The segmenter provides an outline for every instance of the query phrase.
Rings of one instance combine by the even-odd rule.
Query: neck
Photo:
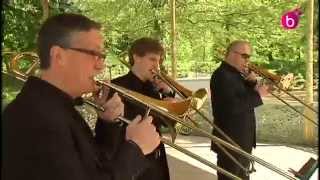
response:
[[[224,63],[229,64],[227,65],[231,66],[235,68],[233,64],[231,64],[233,63],[227,60],[225,60]]]
[[[141,81],[145,82],[148,80],[141,74],[142,70],[141,72],[137,67],[133,66],[132,66],[131,70],[133,73],[133,74],[137,76]]]
[[[225,63],[231,66],[235,69],[240,73],[242,73],[232,61],[233,60],[225,60]]]
[[[41,79],[46,81],[57,88],[61,90],[72,97],[73,98],[75,98],[79,96],[68,86],[65,85],[67,84],[64,80],[64,78],[60,78],[59,73],[55,73],[49,70],[44,70],[46,71],[43,71],[40,77]]]

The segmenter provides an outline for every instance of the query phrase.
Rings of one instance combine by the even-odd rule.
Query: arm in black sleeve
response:
[[[225,111],[228,110],[228,112],[225,112],[226,114],[235,115],[245,112],[254,107],[255,107],[256,102],[260,101],[261,103],[261,99],[258,93],[253,89],[249,89],[243,84],[243,80],[240,79],[229,74],[225,74],[221,73],[217,74],[215,78],[213,79],[211,88],[214,88],[214,91],[215,95],[213,95],[216,99],[217,101],[221,102],[217,108],[221,109]]]
[[[252,87],[251,85],[248,89],[248,94],[250,107],[254,108],[263,104],[262,98],[261,97],[257,91],[255,90],[255,86]]]
[[[253,81],[248,81],[246,80],[245,82],[246,86],[250,88],[254,88],[257,84],[257,80]]]
[[[75,145],[72,135],[68,126],[66,126],[67,119],[59,118],[59,116],[52,115],[52,116],[31,112],[29,109],[18,113],[14,112],[8,112],[4,117],[6,133],[7,144],[4,145],[4,154],[3,169],[3,174],[4,179],[24,179],[29,180],[33,179],[60,180],[68,180],[73,179],[82,180],[86,180],[90,178],[87,169],[83,166],[83,162],[79,157],[78,150]],[[29,115],[26,122],[24,118],[27,113]]]
[[[166,98],[169,97],[174,98],[176,94],[176,92],[175,91],[171,91],[167,93],[161,92],[162,96],[162,98]]]
[[[138,145],[132,141],[125,141],[125,133],[126,127],[120,123],[110,123],[106,122],[101,119],[98,119],[96,129],[95,128],[97,145],[99,152],[99,157],[103,165],[103,169],[108,173],[112,175],[111,179],[116,180],[130,180],[137,176],[145,169],[148,165],[147,161]]]
[[[256,86],[258,82],[257,80],[253,81],[245,81],[246,88],[248,89],[248,93],[250,94],[249,98],[250,106],[254,108],[255,107],[259,106],[263,104],[262,100],[259,94],[255,89]]]
[[[111,172],[112,176],[112,180],[130,180],[135,179],[135,177],[139,176],[139,174],[146,170],[146,169],[149,165],[148,161],[145,157],[138,145],[134,143],[135,142],[128,140],[130,141],[124,141],[119,148],[112,160],[107,160],[103,162],[104,169],[112,171]]]
[[[125,127],[122,122],[107,122],[99,118],[98,118],[95,129],[95,134],[96,134],[95,138],[96,142],[101,154],[106,158],[110,160],[113,156],[121,144],[124,142],[125,138]]]

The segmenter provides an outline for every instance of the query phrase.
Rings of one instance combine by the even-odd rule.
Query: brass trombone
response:
[[[194,92],[186,88],[171,78],[162,71],[160,70],[156,71],[154,70],[153,72],[156,76],[158,78],[165,83],[173,90],[183,99],[189,99],[191,96],[194,102],[194,103],[190,104],[188,113],[185,113],[185,116],[183,116],[183,119],[187,119],[186,118],[196,126],[198,127],[197,124],[189,115],[194,113],[195,112],[199,115],[208,123],[215,129],[229,142],[233,145],[239,148],[240,148],[240,146],[232,140],[229,136],[213,123],[213,120],[211,120],[200,111],[200,109],[203,105],[207,98],[207,90],[204,88],[198,89],[198,90]],[[236,164],[248,174],[255,171],[254,167],[254,163],[251,161],[252,167],[251,165],[251,169],[248,169],[241,164],[236,158],[221,145],[219,143],[215,142],[218,147]],[[120,62],[128,68],[129,68],[130,70],[131,66],[127,61],[121,59],[119,59]],[[171,134],[172,138],[174,133],[175,136],[176,136],[175,130],[174,130],[169,126]]]
[[[249,64],[248,65],[248,69],[251,70],[263,78],[267,79],[270,82],[282,92],[283,92],[312,111],[317,114],[319,112],[315,110],[315,109],[298,98],[286,90],[289,86],[293,78],[293,75],[291,74],[286,75],[288,76],[281,77],[277,75],[273,74],[262,68],[252,63],[251,63]],[[272,92],[269,93],[285,104],[293,110],[307,119],[315,125],[318,126],[318,123],[316,122],[312,119],[301,112],[299,111],[284,100]]]
[[[25,81],[25,80],[28,76],[38,73],[36,72],[39,67],[39,63],[37,54],[33,52],[22,52],[24,53],[20,53],[14,56],[10,62],[10,69],[15,76],[17,78],[20,80]],[[26,60],[30,61],[31,65],[27,69],[22,72],[19,67],[20,64],[18,63],[20,62],[22,58],[26,58]]]
[[[159,78],[165,83],[176,93],[183,99],[187,99],[192,97],[193,101],[192,105],[188,107],[191,109],[188,112],[188,114],[184,114],[184,118],[188,118],[192,123],[196,125],[197,123],[187,115],[190,115],[194,113],[192,112],[197,112],[200,116],[204,117],[204,116],[199,110],[204,104],[206,100],[208,97],[207,91],[205,88],[201,88],[194,92],[189,89],[186,88],[171,78],[162,71],[160,70],[154,70],[153,73],[155,74],[155,78]],[[122,59],[118,60],[129,69],[131,68],[131,65],[126,61]],[[203,118],[212,126],[213,126],[213,123],[207,118]]]
[[[203,135],[231,150],[242,155],[251,160],[256,162],[277,173],[288,179],[296,179],[292,175],[273,165],[255,156],[250,154],[235,146],[217,137],[212,135],[212,134],[190,124],[185,122],[185,120],[180,117],[179,118],[179,114],[184,113],[182,111],[175,113],[173,108],[169,111],[170,107],[166,107],[153,100],[152,98],[146,97],[143,95],[127,89],[121,87],[111,83],[107,83],[96,79],[96,83],[102,86],[106,86],[114,90],[120,94],[124,97],[128,99],[136,102],[146,107],[148,107],[149,111],[151,110],[162,116],[174,121],[178,122],[187,127],[197,131]],[[170,146],[171,146],[177,150],[190,156],[216,170],[234,179],[240,179],[240,178],[225,170],[206,160],[201,158],[187,150],[181,148],[165,139],[161,138],[162,142]],[[119,117],[119,119],[125,121],[124,118]],[[16,70],[20,72],[18,68]],[[104,110],[101,107],[100,110]],[[99,106],[93,105],[97,107]]]
[[[153,73],[164,82],[181,97],[181,98],[186,99],[186,98],[193,97],[197,99],[197,103],[196,106],[193,106],[197,109],[200,109],[206,100],[207,98],[207,91],[205,88],[201,88],[194,92],[186,88],[171,78],[163,72],[164,71],[158,70],[159,71],[154,70]],[[120,62],[128,68],[130,69],[131,67],[131,65],[127,62],[125,60],[119,59]]]
[[[156,106],[158,105],[152,101],[145,101],[144,99],[140,99],[136,96],[136,92],[123,88],[117,85],[97,80],[96,82],[101,85],[106,86],[116,91],[126,98],[139,103],[147,107],[165,117],[171,120],[178,122],[187,127],[191,128],[195,130],[214,141],[234,151],[235,152],[240,154],[251,160],[255,161],[260,164],[277,173],[289,179],[295,179],[293,176],[277,167],[255,156],[250,154],[239,148],[234,146],[231,144],[211,134],[200,128],[194,126],[187,123],[182,119],[173,114],[170,113],[164,108]]]
[[[193,96],[198,92],[200,92],[201,96],[200,94],[199,97],[204,97],[202,95],[206,94],[207,96],[205,88],[204,91],[206,93],[203,93],[203,89],[200,89],[195,92],[190,91],[192,90],[187,89],[168,76],[162,71],[158,71],[158,72],[154,71],[155,74],[172,89],[182,98],[188,98]],[[248,174],[255,171],[254,166],[254,158],[252,159],[249,157],[243,154],[241,154],[245,156],[251,161],[252,165],[252,166],[250,170],[246,168],[228,152],[225,148],[225,144],[220,145],[222,144],[220,142],[215,140],[211,134],[197,127],[190,125],[191,124],[186,125],[186,123],[181,123],[180,121],[176,120],[176,121],[185,126],[194,130],[196,129],[201,133],[208,137],[214,142],[215,142],[218,147],[236,164]],[[204,102],[206,100],[204,100],[200,106],[196,107],[197,106],[193,106],[189,107],[191,108],[197,112],[200,116],[210,124],[224,137],[231,143],[231,146],[238,148],[237,150],[231,149],[231,150],[235,151],[240,150],[245,153],[237,143],[236,143],[226,134],[218,127],[214,124],[212,123],[213,121],[211,120],[202,113],[199,110]],[[129,63],[121,59],[119,59],[121,63],[128,67],[130,70],[130,66],[131,67]],[[190,118],[191,122],[193,121]],[[230,149],[230,147],[226,147]],[[251,155],[249,154],[247,153],[247,155]]]

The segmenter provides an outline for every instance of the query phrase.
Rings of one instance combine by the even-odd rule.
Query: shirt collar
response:
[[[236,73],[240,73],[237,69],[226,62],[224,61],[223,60],[221,66],[226,69],[232,72]]]
[[[130,83],[133,83],[133,86],[137,88],[138,89],[143,89],[147,87],[153,87],[152,83],[149,81],[145,81],[145,82],[140,79],[131,71],[128,74],[128,75],[131,79],[130,78]]]
[[[46,96],[49,98],[54,98],[57,100],[56,98],[61,101],[68,105],[74,105],[74,101],[72,97],[60,89],[54,86],[48,82],[37,77],[31,76],[30,76],[26,82],[22,90],[23,91],[35,91],[36,89],[36,92],[31,92],[34,93],[38,93],[38,95],[41,95]]]

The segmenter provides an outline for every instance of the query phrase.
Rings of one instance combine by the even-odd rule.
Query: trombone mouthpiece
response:
[[[96,76],[93,78],[97,86],[102,86],[103,85],[103,81],[102,81]]]
[[[158,70],[152,69],[151,71],[153,74],[153,79],[156,80],[160,79],[159,71],[161,70],[156,71]]]
[[[158,73],[162,71],[158,68],[159,69],[152,69],[151,72],[155,74],[160,74]]]

